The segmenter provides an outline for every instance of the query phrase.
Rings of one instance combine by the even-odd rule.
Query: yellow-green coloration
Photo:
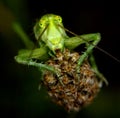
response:
[[[54,53],[56,49],[58,49],[63,50],[64,46],[64,40],[68,37],[63,29],[64,28],[59,27],[59,25],[63,27],[62,20],[62,18],[60,16],[52,14],[46,14],[48,15],[44,15],[34,27],[34,31],[36,39],[40,40],[40,42],[43,41],[50,49],[50,51],[51,49]],[[41,38],[40,35],[43,31],[44,33],[42,34]],[[47,29],[44,31],[45,27]]]
[[[56,50],[60,50],[62,53],[65,47],[65,49],[73,50],[77,47],[83,44],[84,44],[86,50],[84,52],[80,57],[78,60],[77,66],[75,71],[79,72],[81,66],[86,59],[88,60],[91,65],[92,68],[98,77],[99,78],[105,82],[107,84],[108,84],[107,80],[105,78],[99,71],[95,62],[94,55],[93,57],[92,51],[97,44],[98,44],[101,39],[100,33],[84,34],[79,36],[77,35],[70,37],[66,34],[65,29],[62,22],[62,18],[60,16],[52,14],[47,14],[43,16],[42,16],[38,22],[37,21],[33,29],[35,36],[39,43],[39,47],[33,50],[25,49],[19,52],[17,56],[15,56],[15,59],[17,62],[22,64],[34,66],[39,68],[39,70],[46,69],[55,73],[59,76],[59,74],[54,68],[49,66],[44,63],[45,62],[51,58],[52,58],[52,56],[56,57]],[[83,52],[81,49],[80,52]]]
[[[65,31],[69,31],[70,32],[69,30],[65,29],[62,23],[62,19],[60,16],[52,14],[48,14],[43,16],[42,16],[40,20],[36,23],[33,29],[36,38],[39,44],[39,46],[33,50],[27,49],[23,49],[19,51],[17,56],[15,56],[15,59],[18,63],[31,66],[37,67],[40,72],[43,73],[40,78],[48,89],[50,95],[54,100],[58,104],[65,107],[68,111],[79,111],[82,107],[90,102],[98,92],[102,85],[103,81],[107,84],[109,84],[108,83],[104,76],[99,71],[96,64],[95,59],[92,53],[93,50],[99,42],[101,38],[100,33],[84,34],[79,36],[73,33],[74,35],[73,37],[69,37],[66,33]],[[83,54],[83,50],[79,50],[80,54],[73,50],[77,47],[83,45],[84,45],[86,50],[85,50]]]

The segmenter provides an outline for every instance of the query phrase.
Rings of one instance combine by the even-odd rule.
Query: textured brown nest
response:
[[[77,62],[79,57],[80,57],[79,53],[75,52],[71,52],[68,50],[66,48],[62,54],[58,49],[56,52],[56,57],[49,60],[45,63],[47,64],[54,67],[60,72],[60,76],[58,76],[49,71],[46,71],[44,75],[44,79],[43,82],[45,86],[47,89],[48,93],[52,100],[53,101],[57,104],[64,107],[68,112],[71,111],[79,111],[82,107],[87,105],[91,103],[99,91],[101,86],[101,83],[92,69],[87,61],[84,62],[80,68],[79,72],[76,71]]]

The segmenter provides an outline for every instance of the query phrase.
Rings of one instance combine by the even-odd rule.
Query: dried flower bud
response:
[[[101,86],[100,85],[101,81],[99,81],[94,72],[87,61],[84,61],[84,62],[80,68],[79,74],[76,70],[77,62],[80,56],[79,53],[75,52],[71,52],[67,49],[65,49],[64,52],[62,52],[58,50],[56,52],[56,58],[53,58],[47,61],[46,63],[54,67],[60,72],[60,76],[59,77],[49,71],[46,71],[44,75],[44,79],[43,82],[47,89],[48,93],[52,100],[53,101],[57,104],[64,107],[68,112],[71,111],[78,111],[83,107],[91,103],[99,91]]]

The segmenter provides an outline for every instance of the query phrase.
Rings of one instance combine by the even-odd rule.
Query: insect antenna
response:
[[[75,33],[71,31],[66,28],[62,27],[64,26],[59,25],[58,26],[62,28],[66,31],[75,36],[78,37],[82,38],[84,41],[91,45],[92,45],[97,49],[107,55],[111,58],[118,62],[119,64],[120,62],[120,60],[116,58],[116,57],[112,55],[108,52],[96,45],[92,44],[92,43],[87,41],[85,38],[81,37]]]
[[[47,24],[46,26],[42,32],[41,33],[37,41],[38,44],[41,37],[47,28],[48,26]],[[29,58],[32,56],[33,52],[34,48],[35,50],[35,45],[34,45],[31,52],[29,56]]]

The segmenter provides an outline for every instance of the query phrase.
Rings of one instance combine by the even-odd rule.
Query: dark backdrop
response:
[[[0,4],[0,17],[1,15],[0,22],[0,35],[1,41],[0,52],[1,56],[0,60],[1,64],[1,93],[0,102],[2,109],[2,114],[0,115],[11,117],[9,116],[20,118],[27,118],[50,117],[67,117],[67,113],[62,109],[51,103],[46,94],[45,90],[38,91],[39,79],[40,74],[37,69],[17,64],[14,60],[14,57],[19,49],[24,48],[24,46],[20,40],[20,37],[16,35],[14,31],[11,28],[10,24],[16,20],[20,22],[23,28],[33,41],[35,41],[34,36],[32,29],[35,23],[36,19],[40,18],[43,15],[47,13],[52,13],[57,14],[62,16],[63,20],[64,26],[77,34],[83,34],[100,32],[102,37],[100,43],[97,45],[100,47],[119,59],[120,59],[120,53],[119,55],[120,48],[119,44],[120,37],[119,28],[120,24],[119,11],[119,4],[112,1],[107,2],[97,1],[98,2],[76,0],[66,1],[53,1],[41,0],[37,1],[37,0],[32,1],[26,0],[3,0]],[[88,107],[79,112],[76,117],[107,117],[111,118],[116,117],[120,117],[120,84],[120,78],[119,73],[120,69],[120,63],[114,60],[105,54],[94,48],[94,54],[99,68],[101,72],[105,75],[109,82],[109,86],[104,85],[101,91],[98,96],[93,103]]]

